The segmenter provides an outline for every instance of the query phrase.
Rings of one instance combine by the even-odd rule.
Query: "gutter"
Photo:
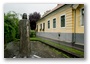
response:
[[[76,41],[76,9],[74,9],[74,33],[72,33],[72,45],[73,47]]]
[[[74,33],[72,33],[72,45],[73,47],[76,41],[76,10],[79,5],[80,4],[72,4],[72,6],[71,6],[74,11]]]

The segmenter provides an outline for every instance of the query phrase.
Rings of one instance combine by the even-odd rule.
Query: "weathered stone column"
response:
[[[25,57],[29,57],[29,51],[30,53],[29,48],[29,42],[30,44],[29,39],[30,41],[29,37],[30,25],[29,19],[28,21],[27,18],[27,14],[25,12],[22,17],[22,20],[20,20],[19,25],[20,37],[20,47],[19,51],[20,53],[20,57],[23,57],[21,58]]]

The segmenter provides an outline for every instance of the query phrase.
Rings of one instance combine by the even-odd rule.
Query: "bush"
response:
[[[36,33],[35,30],[30,30],[30,37],[36,37]]]
[[[17,12],[16,14],[13,10],[13,12],[4,13],[4,44],[6,44],[12,41],[13,41],[18,38],[19,39],[20,38],[18,30],[19,18],[18,20]]]

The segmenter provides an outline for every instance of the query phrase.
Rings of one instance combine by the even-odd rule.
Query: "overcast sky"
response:
[[[31,13],[36,12],[34,11],[41,13],[39,14],[43,15],[45,11],[49,10],[55,7],[57,4],[16,4],[12,3],[14,4],[5,4],[4,7],[4,12],[6,13],[10,11],[15,11],[17,13],[24,14],[22,13],[27,13],[29,15]]]

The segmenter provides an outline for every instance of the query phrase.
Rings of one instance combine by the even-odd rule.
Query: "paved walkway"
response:
[[[47,40],[60,44],[74,48],[79,50],[84,51],[84,46],[82,45],[78,45],[76,44],[72,45],[72,43],[69,43],[61,41],[54,40],[49,38],[38,36],[37,37]]]

